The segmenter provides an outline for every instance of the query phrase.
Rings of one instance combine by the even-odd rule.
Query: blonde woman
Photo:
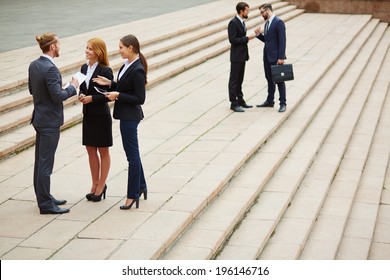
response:
[[[111,80],[113,77],[112,69],[109,67],[108,56],[105,42],[99,38],[92,38],[87,43],[85,51],[87,62],[81,68],[81,72],[87,76],[86,80],[80,86],[80,90],[79,101],[83,103],[83,114],[82,143],[86,148],[89,159],[89,164],[92,180],[92,185],[90,191],[86,196],[87,200],[95,202],[101,201],[102,197],[105,198],[107,187],[106,182],[110,167],[110,161],[109,147],[113,145],[112,132],[112,120],[109,107],[107,102],[111,101],[99,91],[105,91],[109,87],[101,86],[93,82],[93,78],[95,78],[99,75]]]

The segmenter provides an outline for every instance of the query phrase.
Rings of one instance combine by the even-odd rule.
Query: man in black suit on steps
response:
[[[229,42],[231,43],[230,56],[231,66],[229,82],[229,99],[231,103],[230,109],[236,112],[244,112],[244,108],[251,108],[254,106],[247,105],[243,97],[242,86],[245,69],[245,63],[249,58],[247,42],[254,38],[255,34],[247,36],[244,20],[248,18],[249,6],[246,2],[239,2],[236,7],[237,15],[229,22],[228,31]]]

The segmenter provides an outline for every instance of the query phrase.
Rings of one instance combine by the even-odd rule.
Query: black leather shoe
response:
[[[256,107],[274,107],[274,103],[270,103],[266,101],[265,102],[259,105],[256,105]]]
[[[70,212],[70,209],[65,208],[61,208],[55,205],[50,208],[44,209],[40,209],[40,214],[62,214]]]
[[[231,110],[233,110],[235,112],[245,112],[245,110],[244,110],[239,106],[235,106],[237,107],[232,107]]]
[[[67,201],[65,200],[61,200],[53,199],[54,204],[57,205],[63,205],[67,203]]]
[[[244,108],[251,108],[254,106],[250,105],[246,104],[247,103],[243,103],[239,105]]]
[[[279,108],[278,112],[285,112],[286,110],[286,105],[281,105]]]

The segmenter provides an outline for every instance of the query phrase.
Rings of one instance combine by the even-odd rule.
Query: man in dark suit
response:
[[[286,30],[284,22],[273,14],[272,5],[270,4],[262,4],[259,9],[261,14],[266,22],[264,28],[264,32],[259,34],[257,38],[265,43],[263,54],[264,70],[268,85],[268,93],[267,100],[263,103],[256,107],[274,107],[274,95],[276,88],[275,84],[273,81],[271,71],[271,65],[283,64],[286,57]],[[277,83],[279,94],[279,112],[286,112],[286,89],[285,82]]]
[[[63,101],[76,94],[76,90],[79,85],[78,79],[73,78],[68,88],[62,89],[62,80],[60,72],[54,63],[54,57],[59,57],[60,45],[58,37],[53,33],[45,33],[40,36],[35,36],[43,53],[40,57],[32,62],[29,67],[28,85],[30,93],[33,97],[34,108],[31,121],[36,131],[34,174],[34,188],[37,199],[39,209],[41,214],[60,214],[69,212],[69,209],[57,207],[66,203],[66,200],[58,200],[53,197],[50,192],[50,178],[53,169],[55,152],[58,144],[60,133],[60,126],[64,123],[63,108]]]
[[[243,97],[242,86],[245,69],[245,63],[249,58],[247,42],[254,38],[255,34],[247,36],[247,31],[243,20],[248,18],[249,6],[246,2],[239,2],[236,6],[237,15],[229,22],[228,29],[228,35],[231,46],[230,53],[230,58],[231,66],[229,82],[229,99],[231,103],[230,109],[236,112],[244,112],[244,108],[251,108],[251,105],[247,105]]]

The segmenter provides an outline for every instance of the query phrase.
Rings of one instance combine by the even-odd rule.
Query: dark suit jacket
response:
[[[115,102],[113,116],[115,119],[128,120],[142,120],[144,116],[141,106],[145,101],[145,90],[146,74],[143,66],[139,58],[129,67],[118,82],[112,82],[111,89],[119,92],[120,93],[117,100]],[[124,66],[122,66],[118,74],[121,72]]]
[[[286,59],[286,30],[284,22],[279,18],[275,16],[272,22],[266,35],[260,34],[257,38],[265,43],[264,48],[263,59],[266,59],[272,64],[276,63],[278,59]]]
[[[76,94],[76,89],[72,86],[67,87],[66,89],[62,89],[62,78],[59,69],[47,58],[42,56],[30,64],[29,69],[28,83],[30,94],[33,95],[34,110],[32,115],[32,119],[31,123],[36,127],[59,127],[64,123],[63,108],[63,101]]]
[[[98,65],[95,70],[91,77],[88,89],[84,81],[80,86],[80,93],[87,95],[92,95],[92,102],[87,104],[83,104],[83,113],[90,115],[110,115],[110,110],[108,104],[107,104],[110,100],[100,93],[95,90],[94,86],[106,90],[110,87],[105,86],[101,86],[91,80],[99,76],[103,76],[111,80],[113,79],[113,73],[110,67],[105,66],[101,65]],[[84,64],[81,68],[81,73],[86,74],[87,73],[88,65]]]
[[[244,62],[249,59],[248,46],[248,42],[250,40],[246,36],[246,31],[243,26],[240,20],[236,16],[228,23],[228,32],[229,42],[231,43],[230,56],[230,62]]]

